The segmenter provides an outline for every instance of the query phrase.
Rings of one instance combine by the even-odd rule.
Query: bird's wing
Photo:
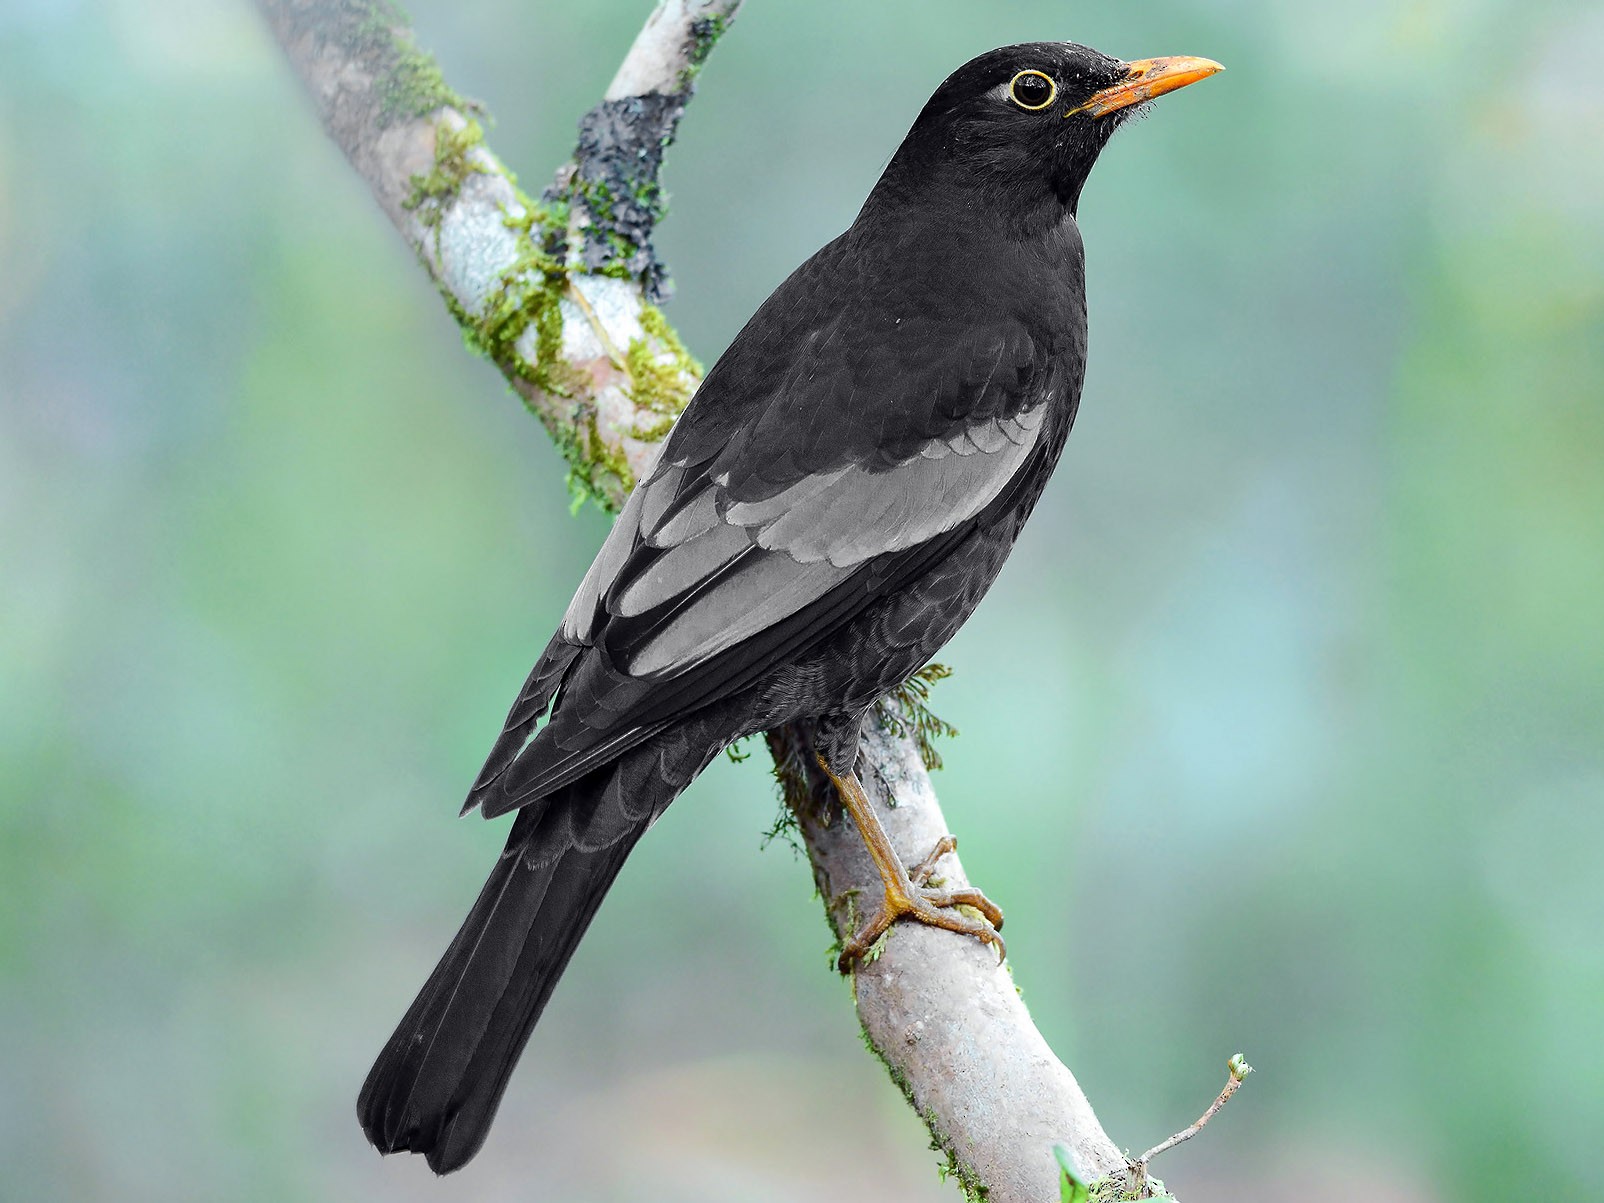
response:
[[[681,418],[652,474],[636,489],[581,584],[564,619],[468,802],[494,815],[543,795],[637,744],[677,716],[742,689],[923,571],[978,516],[1025,476],[1027,463],[1046,452],[1045,418],[1052,403],[1052,355],[1022,322],[1000,321],[990,329],[880,311],[869,318],[847,309],[802,330],[772,329],[770,339],[736,340]],[[534,721],[555,694],[551,720],[531,739]],[[788,341],[791,353],[773,354],[774,341]]]

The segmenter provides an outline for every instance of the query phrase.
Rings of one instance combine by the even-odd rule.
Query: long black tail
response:
[[[506,847],[462,927],[372,1068],[358,1099],[358,1115],[369,1140],[383,1152],[422,1152],[435,1173],[450,1173],[472,1158],[484,1142],[511,1072],[556,983],[636,841],[684,784],[664,779],[659,759],[628,757],[519,812]]]

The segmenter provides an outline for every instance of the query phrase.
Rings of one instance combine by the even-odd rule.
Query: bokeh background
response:
[[[710,64],[667,169],[674,202],[659,243],[680,284],[670,315],[708,361],[788,270],[847,223],[930,89],[969,55],[1008,41],[1069,36],[1118,54],[1203,53],[1230,66],[1114,140],[1083,200],[1095,343],[1081,419],[1054,485],[994,595],[942,658],[957,669],[935,703],[962,730],[937,781],[972,873],[1007,909],[1018,983],[1118,1141],[1140,1150],[1196,1116],[1240,1048],[1260,1071],[1205,1136],[1155,1167],[1187,1201],[1439,1203],[1604,1197],[1604,739],[1604,78],[1604,11],[1559,0],[1235,0],[1227,4],[753,0]],[[606,528],[599,511],[568,516],[559,458],[487,364],[468,354],[428,283],[317,124],[250,6],[209,0],[6,0],[0,8],[0,1197],[19,1200],[941,1200],[955,1197],[897,1093],[863,1051],[805,863],[760,839],[776,809],[761,757],[710,770],[639,849],[538,1028],[485,1154],[453,1180],[366,1148],[351,1103],[368,1063],[474,896],[503,832],[452,816],[509,702]],[[492,144],[535,187],[559,163],[647,11],[645,0],[410,0],[421,41],[496,115]]]

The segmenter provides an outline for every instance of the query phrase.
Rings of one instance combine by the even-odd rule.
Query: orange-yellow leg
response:
[[[926,924],[967,935],[997,947],[1000,961],[1006,954],[1004,942],[998,931],[1003,922],[1002,912],[979,889],[943,890],[927,886],[939,858],[957,847],[955,838],[947,835],[911,873],[904,867],[854,772],[838,778],[820,756],[818,763],[835,786],[843,804],[852,817],[883,882],[884,896],[878,908],[844,946],[837,967],[845,974],[898,918],[906,916]],[[959,907],[973,908],[980,918],[962,912]]]

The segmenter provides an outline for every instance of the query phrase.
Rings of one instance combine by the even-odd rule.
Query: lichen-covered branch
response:
[[[494,361],[566,453],[576,494],[616,509],[646,466],[702,375],[657,307],[668,283],[650,238],[661,212],[660,164],[707,54],[732,19],[741,0],[661,0],[602,100],[581,122],[575,156],[538,200],[527,195],[484,143],[477,107],[452,92],[388,0],[257,0],[328,129],[427,270],[471,343]],[[1054,1144],[1066,1145],[1086,1179],[1100,1179],[1104,1198],[1120,1197],[1129,1170],[1075,1081],[1037,1032],[1006,968],[983,945],[916,924],[898,924],[875,959],[855,972],[853,989],[865,1039],[922,1117],[965,1193],[994,1203],[1042,1203],[1058,1197]],[[790,730],[768,737],[835,932],[849,935],[857,899],[879,888],[878,878],[851,824],[828,819],[827,791]],[[948,831],[920,753],[930,727],[905,711],[892,710],[866,732],[864,778],[905,861],[916,862]],[[965,882],[954,854],[940,868],[954,888]]]
[[[658,171],[702,62],[738,7],[739,0],[682,0],[661,4],[629,54],[605,100],[583,118],[577,155],[539,199],[531,198],[484,142],[477,108],[448,87],[433,59],[418,49],[397,8],[386,0],[258,0],[259,6],[315,103],[321,120],[431,276],[471,344],[494,361],[565,452],[575,493],[616,507],[655,453],[656,446],[699,383],[700,371],[654,304],[666,292],[666,276],[651,250],[650,231],[663,210]]]

